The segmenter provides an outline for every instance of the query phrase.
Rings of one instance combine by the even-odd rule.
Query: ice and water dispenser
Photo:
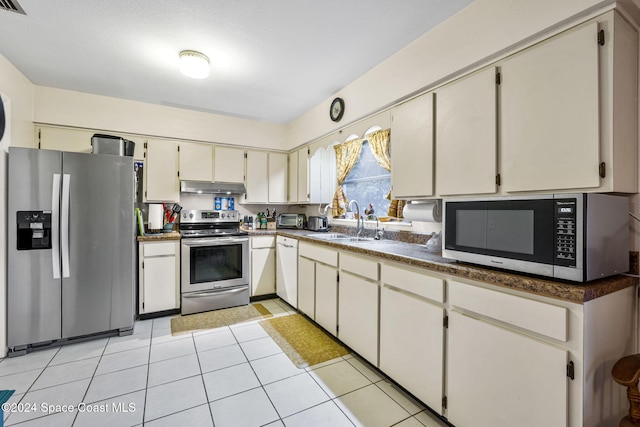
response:
[[[24,250],[50,249],[52,244],[51,239],[51,211],[17,211],[17,250]]]

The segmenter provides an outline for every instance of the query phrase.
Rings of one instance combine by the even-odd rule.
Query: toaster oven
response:
[[[306,214],[283,213],[278,215],[277,220],[276,227],[284,229],[303,229],[305,225],[306,221]]]

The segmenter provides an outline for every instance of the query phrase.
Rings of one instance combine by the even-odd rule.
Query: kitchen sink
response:
[[[359,237],[338,233],[329,233],[325,234],[308,234],[305,236],[320,239],[320,240],[335,241],[339,243],[365,243],[363,242],[371,243],[376,242],[380,242],[383,240],[376,240],[370,237]]]
[[[311,233],[306,235],[306,237],[310,237],[325,240],[345,239],[353,237],[346,234],[336,233]]]

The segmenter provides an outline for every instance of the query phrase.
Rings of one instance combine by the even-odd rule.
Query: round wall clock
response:
[[[344,100],[341,98],[335,98],[332,102],[330,108],[330,117],[332,121],[336,122],[340,121],[343,116],[345,108]]]
[[[6,127],[6,116],[2,98],[0,95],[0,141],[2,141]]]

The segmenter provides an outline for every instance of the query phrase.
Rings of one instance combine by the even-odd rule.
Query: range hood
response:
[[[180,186],[181,192],[187,193],[206,194],[216,194],[239,195],[246,193],[246,189],[244,183],[207,182],[193,181],[181,181]]]

